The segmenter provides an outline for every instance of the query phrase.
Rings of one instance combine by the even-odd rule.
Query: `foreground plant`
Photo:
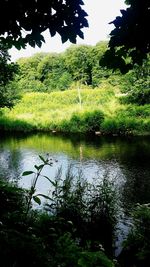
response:
[[[74,237],[67,226],[72,224],[66,220],[46,212],[42,209],[39,211],[33,210],[30,204],[30,214],[26,212],[26,200],[27,194],[26,190],[20,189],[11,184],[1,181],[0,184],[0,198],[3,205],[3,212],[1,208],[0,219],[0,249],[1,267],[8,267],[12,266],[19,267],[33,266],[44,267],[85,267],[93,267],[97,266],[106,267],[114,267],[113,263],[104,253],[98,249],[96,253],[88,249],[83,249],[78,243],[76,232]],[[26,214],[25,219],[24,214]]]
[[[129,233],[124,243],[124,247],[119,259],[121,263],[125,262],[126,266],[130,266],[132,265],[138,267],[147,267],[149,266],[150,258],[150,204],[137,204],[137,205],[134,209],[131,215],[132,221],[131,219],[132,224],[130,230],[129,228]]]
[[[37,204],[41,205],[41,199],[38,197],[45,197],[43,198],[47,199],[51,200],[47,195],[39,193],[40,194],[35,194],[36,192],[36,188],[37,182],[40,176],[46,179],[53,185],[55,185],[53,181],[48,177],[44,175],[42,175],[43,168],[48,165],[49,166],[51,167],[53,164],[52,159],[49,159],[48,156],[45,160],[40,154],[39,156],[40,160],[41,158],[42,164],[38,165],[34,165],[36,171],[27,171],[23,172],[22,176],[26,176],[35,174],[34,175],[34,178],[33,178],[27,199],[27,210],[26,215],[28,215],[28,213],[32,206],[31,202],[32,202],[33,199]]]

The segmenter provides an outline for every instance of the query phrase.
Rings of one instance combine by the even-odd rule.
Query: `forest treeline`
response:
[[[15,63],[7,64],[7,60],[8,56],[7,51],[3,57],[5,60],[6,71],[0,73],[1,82],[0,87],[0,105],[1,109],[0,126],[0,130],[19,131],[31,131],[35,130],[65,132],[78,132],[82,133],[99,131],[102,134],[147,134],[150,130],[150,105],[150,81],[149,77],[150,69],[150,58],[144,61],[142,66],[135,65],[134,69],[131,70],[125,74],[122,74],[119,69],[115,71],[101,65],[102,60],[107,48],[107,42],[99,42],[96,46],[82,45],[72,45],[64,53],[39,53],[27,58],[21,58]]]
[[[100,87],[102,83],[107,82],[114,86],[118,85],[121,93],[127,93],[126,100],[128,102],[135,103],[142,105],[150,103],[150,81],[149,77],[150,71],[150,59],[144,61],[143,66],[136,66],[126,74],[122,75],[120,71],[114,71],[101,65],[101,61],[107,49],[107,42],[98,42],[95,46],[83,45],[73,45],[64,52],[59,54],[55,53],[38,53],[28,58],[22,58],[17,61],[19,67],[19,71],[14,80],[12,85],[18,88],[18,93],[33,92],[41,92],[64,91],[77,86],[77,83],[87,86],[91,88]]]

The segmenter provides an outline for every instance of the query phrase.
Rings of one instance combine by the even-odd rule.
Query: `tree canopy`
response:
[[[19,86],[21,92],[40,91],[45,92],[49,92],[57,90],[65,90],[75,86],[76,83],[79,83],[83,85],[88,85],[94,88],[94,87],[99,86],[102,81],[111,76],[115,76],[111,69],[103,68],[99,65],[99,60],[103,55],[107,48],[107,42],[99,42],[96,46],[82,45],[71,45],[65,52],[61,53],[40,53],[28,58],[22,58],[17,61],[20,69],[19,74],[17,77],[17,82]]]
[[[44,41],[43,32],[48,29],[52,37],[58,32],[62,38],[62,42],[69,40],[74,43],[76,42],[76,37],[78,36],[82,38],[84,37],[82,30],[83,27],[88,27],[88,23],[86,18],[87,14],[82,7],[84,4],[82,0],[44,0],[46,1],[38,0],[32,0],[28,1],[24,0],[1,0],[0,17],[0,42],[9,45],[9,48],[13,46],[17,47],[19,49],[23,47],[24,49],[27,43],[33,47],[36,45],[41,46]],[[122,72],[127,72],[135,63],[142,64],[143,60],[150,51],[150,36],[148,26],[149,28],[150,12],[150,4],[149,0],[125,0],[125,3],[130,6],[125,10],[121,10],[121,16],[118,16],[111,22],[115,27],[110,34],[109,48],[104,57],[104,65],[114,69],[120,68]]]
[[[107,42],[100,42],[94,46],[82,45],[72,45],[64,52],[59,54],[55,53],[40,53],[28,58],[22,58],[17,61],[19,68],[19,75],[16,75],[15,79],[17,83],[19,92],[23,94],[27,92],[44,92],[61,91],[80,87],[81,88],[93,88],[106,86],[106,90],[113,86],[118,86],[118,88],[124,96],[122,100],[128,103],[135,103],[141,105],[150,103],[150,82],[149,78],[150,70],[150,57],[148,56],[143,62],[141,66],[135,64],[134,68],[127,73],[123,75],[118,71],[114,71],[105,67],[105,68],[99,64],[99,60],[103,57],[107,49]]]
[[[1,0],[0,7],[0,77],[0,108],[5,106],[9,107],[13,106],[14,101],[14,97],[16,94],[14,88],[13,88],[12,93],[10,89],[13,87],[12,81],[16,68],[14,64],[7,64],[10,58],[8,54],[8,49],[14,46],[18,49],[25,48],[27,44],[33,47],[37,46],[41,47],[42,43],[45,41],[43,36],[43,32],[48,29],[52,38],[57,32],[61,37],[63,43],[68,40],[76,44],[76,37],[84,38],[82,30],[83,27],[88,27],[88,23],[86,18],[87,14],[82,8],[84,4],[82,0],[32,0],[28,1],[24,0]],[[39,89],[42,88],[41,83],[34,79],[32,79],[30,74],[32,85],[36,85]],[[58,73],[53,76],[55,76],[56,84],[59,73]],[[66,76],[63,77],[63,84],[67,83],[66,82]],[[34,77],[34,72],[31,76]]]
[[[15,101],[18,97],[16,90],[16,85],[14,85],[13,80],[15,74],[17,73],[18,69],[18,65],[13,63],[8,64],[8,61],[10,57],[7,51],[7,47],[6,47],[0,43],[0,108],[7,106],[8,107],[12,107]]]
[[[109,50],[107,51],[103,60],[104,64],[110,67],[115,69],[120,68],[122,72],[127,72],[131,68],[132,68],[135,63],[141,65],[143,61],[147,56],[150,51],[150,35],[149,31],[150,13],[150,0],[126,0],[125,2],[130,6],[125,10],[121,10],[121,16],[117,16],[110,24],[114,24],[115,28],[110,32]]]
[[[0,9],[0,42],[9,45],[9,48],[13,46],[19,49],[25,47],[27,43],[33,47],[36,45],[40,47],[44,41],[43,32],[48,29],[52,37],[57,33],[59,33],[62,39],[62,42],[69,40],[74,43],[76,42],[76,36],[83,38],[83,32],[80,30],[84,27],[88,27],[88,23],[86,19],[87,13],[80,7],[84,4],[82,0],[42,0],[32,0],[28,1],[24,0],[1,0]]]
[[[34,86],[39,91],[47,90],[47,87],[64,90],[69,87],[72,82],[77,80],[89,85],[98,86],[100,78],[109,77],[111,73],[107,68],[102,68],[105,66],[115,70],[119,69],[125,74],[129,69],[133,69],[133,66],[137,64],[142,65],[143,59],[145,60],[150,51],[150,36],[149,32],[150,4],[149,0],[126,0],[125,2],[130,6],[125,10],[121,10],[121,16],[117,17],[111,22],[115,27],[110,34],[109,48],[102,58],[101,53],[102,49],[98,47],[93,49],[87,46],[80,46],[77,50],[74,48],[69,49],[66,53],[65,63],[63,58],[54,56],[53,60],[45,59],[39,66],[39,77],[33,67],[27,76],[21,83],[21,88],[26,84],[26,89],[30,90]],[[28,1],[24,0],[1,0],[0,9],[0,76],[1,104],[3,101],[3,106],[10,106],[4,99],[9,99],[8,94],[12,85],[8,83],[11,82],[16,71],[16,66],[12,64],[7,65],[9,58],[7,50],[13,46],[19,49],[25,48],[27,44],[33,47],[38,46],[40,47],[44,41],[43,32],[48,29],[52,37],[59,32],[63,42],[69,40],[75,44],[77,36],[84,38],[82,28],[88,27],[87,14],[82,7],[84,4],[82,0],[32,0]],[[30,62],[29,66],[33,64],[38,65],[40,59],[38,57],[35,62]],[[99,60],[97,57],[98,50],[100,53]],[[28,76],[28,83],[25,82]],[[52,69],[52,62],[54,65]],[[26,70],[21,73],[23,74]],[[139,84],[137,87],[140,88]]]

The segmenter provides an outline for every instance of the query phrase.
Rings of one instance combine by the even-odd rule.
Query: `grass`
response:
[[[68,266],[75,267],[92,267],[96,266],[107,267],[114,267],[113,258],[113,239],[117,217],[116,212],[116,190],[114,190],[113,185],[106,177],[102,182],[98,182],[97,186],[87,183],[81,176],[75,177],[72,173],[70,168],[66,171],[66,176],[63,181],[60,173],[57,174],[55,180],[51,181],[49,185],[52,191],[51,198],[46,197],[47,202],[42,205],[40,209],[34,209],[30,197],[38,204],[40,199],[36,194],[36,188],[32,186],[30,190],[26,190],[18,187],[12,183],[9,183],[0,179],[0,200],[1,204],[0,215],[1,226],[0,237],[0,250],[1,266],[6,267],[10,266],[23,267],[29,266],[48,267]],[[45,159],[41,157],[42,165],[36,166],[37,173],[36,178],[38,180],[40,170],[49,163],[49,158]],[[109,251],[111,247],[111,254]]]
[[[82,104],[80,107],[77,89],[68,90],[62,92],[42,93],[25,93],[21,100],[12,110],[4,109],[3,113],[0,117],[0,129],[14,131],[31,131],[35,130],[40,131],[78,132],[83,132],[81,133],[99,131],[103,134],[142,134],[150,132],[150,105],[146,105],[142,106],[122,104],[120,103],[119,98],[115,92],[118,93],[118,89],[111,86],[107,89],[105,87],[93,89],[81,89],[81,96]]]

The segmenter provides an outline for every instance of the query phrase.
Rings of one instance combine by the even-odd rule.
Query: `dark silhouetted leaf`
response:
[[[22,173],[22,176],[25,176],[30,175],[34,173],[33,171],[26,171]]]
[[[33,200],[38,204],[41,205],[41,201],[39,197],[35,196],[33,196]]]

